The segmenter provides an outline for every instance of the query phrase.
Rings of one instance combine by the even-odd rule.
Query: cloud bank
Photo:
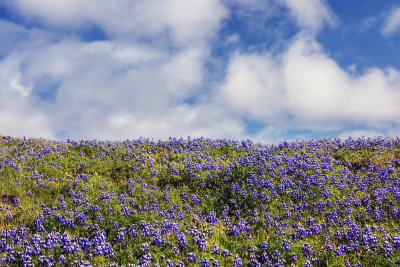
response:
[[[0,48],[0,96],[5,104],[0,107],[0,130],[2,135],[44,137],[58,139],[105,139],[118,140],[142,137],[159,138],[195,136],[242,139],[249,138],[264,142],[274,142],[291,137],[289,131],[322,132],[336,131],[340,137],[349,134],[382,134],[398,132],[400,109],[400,72],[393,68],[367,68],[357,75],[341,67],[315,38],[325,26],[334,27],[339,19],[324,0],[314,0],[234,1],[228,3],[216,0],[109,1],[91,0],[72,1],[26,0],[0,3],[23,18],[16,22],[0,20],[0,35],[4,41]],[[234,46],[240,41],[240,34],[230,34],[228,61],[215,55],[215,47],[228,37],[220,33],[226,30],[228,21],[234,17],[239,20],[251,17],[265,21],[275,19],[278,14],[297,24],[297,32],[289,38],[279,41],[280,49],[263,49],[255,51]],[[104,33],[104,39],[87,41],[81,33],[95,26]],[[393,33],[397,28],[394,12],[382,31]],[[223,77],[215,81],[207,80],[213,70],[209,64],[218,64],[216,77]],[[258,124],[258,130],[252,131],[252,123]],[[299,133],[299,137],[309,138],[313,136]]]

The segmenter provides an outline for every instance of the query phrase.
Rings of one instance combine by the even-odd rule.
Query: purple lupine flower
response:
[[[400,236],[393,236],[392,241],[393,239],[392,243],[393,241],[393,247],[397,250],[399,250],[400,248]]]
[[[212,250],[212,255],[220,255],[220,250],[217,244],[214,244]]]
[[[126,239],[125,240],[126,233],[126,229],[124,228],[120,228],[118,231],[117,237],[116,240],[122,247],[125,247],[126,245],[125,241]]]
[[[173,250],[173,255],[180,255],[180,253],[177,247],[174,247]]]
[[[345,254],[346,252],[346,246],[344,244],[340,244],[337,248],[337,250],[335,252],[335,256],[341,256]]]
[[[199,240],[198,244],[199,250],[199,252],[205,252],[206,250],[207,245],[207,241],[205,240]]]
[[[86,215],[85,217],[84,213],[79,213],[77,217],[78,222],[80,226],[86,226]]]
[[[207,218],[207,222],[211,223],[213,225],[217,223],[218,221],[217,217],[214,211],[211,211]]]
[[[169,258],[166,262],[166,263],[165,267],[174,267],[175,266],[172,260],[170,259]]]
[[[119,197],[119,203],[120,205],[125,204],[125,200],[126,194],[121,194]]]
[[[38,261],[42,264],[46,264],[47,266],[47,261],[48,263],[46,256],[42,255],[38,258]]]
[[[195,253],[188,253],[186,259],[187,261],[195,263],[197,262],[197,254]]]
[[[200,201],[196,195],[192,195],[191,197],[192,203],[193,206],[197,206],[200,202]]]
[[[82,250],[87,253],[90,251],[92,245],[90,241],[88,241],[90,240],[84,237],[80,237],[79,240],[79,245],[80,245]]]
[[[183,233],[179,235],[178,240],[178,245],[179,249],[183,250],[187,250],[186,249],[187,244],[186,237]]]
[[[138,233],[137,233],[135,224],[129,224],[128,227],[128,235],[131,237],[137,237],[138,235]]]
[[[240,235],[240,229],[236,226],[232,226],[234,227],[229,228],[228,233],[229,235],[238,236]]]
[[[157,246],[161,246],[166,242],[162,239],[160,231],[159,232],[158,230],[154,232],[152,240],[152,245]]]
[[[298,257],[297,254],[292,254],[290,259],[291,263],[292,261],[293,263],[298,261]]]
[[[240,255],[236,255],[233,263],[233,266],[243,266],[242,259],[238,256]]]
[[[209,267],[210,265],[210,260],[207,258],[201,258],[198,263],[200,263],[198,264],[202,267]]]
[[[20,202],[18,198],[16,197],[14,197],[13,202],[14,207],[17,207]]]
[[[265,241],[264,240],[260,247],[261,252],[267,252],[268,250],[268,243]]]
[[[141,246],[141,250],[143,253],[144,254],[150,253],[148,252],[150,251],[149,244],[147,243],[143,243]]]
[[[395,219],[397,219],[399,214],[399,211],[397,207],[395,207],[392,212],[392,217]]]
[[[289,249],[290,242],[288,240],[284,239],[281,246],[281,250],[284,251],[288,251]]]
[[[213,258],[210,259],[212,263],[212,266],[217,267],[219,267],[219,264],[217,260]]]
[[[383,244],[385,253],[385,258],[391,258],[393,253],[393,250],[389,242],[385,240],[384,242],[383,240]]]
[[[311,248],[309,244],[307,243],[305,243],[302,248],[303,256],[306,258],[310,256],[311,254]]]
[[[66,259],[64,255],[61,255],[58,260],[58,263],[61,264],[65,264],[66,263]]]
[[[131,212],[130,208],[126,205],[122,205],[121,207],[121,211],[123,215],[123,216],[128,217],[130,216]]]
[[[225,258],[230,256],[231,255],[229,251],[226,249],[224,249],[221,255]]]

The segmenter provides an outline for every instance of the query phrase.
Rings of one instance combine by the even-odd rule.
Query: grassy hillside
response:
[[[399,203],[400,199],[400,139],[349,139],[345,141],[326,139],[267,145],[254,144],[250,140],[242,141],[199,139],[172,139],[155,142],[147,139],[129,140],[123,142],[71,141],[64,143],[38,139],[19,139],[0,136],[0,265],[18,265],[53,266],[65,265],[88,266],[346,266],[393,266],[400,263]]]

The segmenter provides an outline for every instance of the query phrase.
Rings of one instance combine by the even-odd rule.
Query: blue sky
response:
[[[142,137],[160,139],[171,137],[201,137],[239,139],[250,139],[266,143],[275,143],[285,140],[307,139],[327,137],[398,136],[400,132],[400,6],[397,1],[365,0],[339,1],[307,0],[87,0],[0,0],[0,99],[0,133],[4,135],[51,138],[56,140],[77,139],[122,140]]]

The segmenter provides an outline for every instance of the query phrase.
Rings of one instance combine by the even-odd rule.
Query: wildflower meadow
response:
[[[42,139],[14,138],[0,135],[0,266],[276,266],[400,266],[400,230],[399,226],[400,190],[400,138],[331,139],[285,142],[273,145],[254,143],[250,140],[241,141],[201,138],[171,139],[156,141],[145,139],[118,141],[73,141],[59,142]]]

